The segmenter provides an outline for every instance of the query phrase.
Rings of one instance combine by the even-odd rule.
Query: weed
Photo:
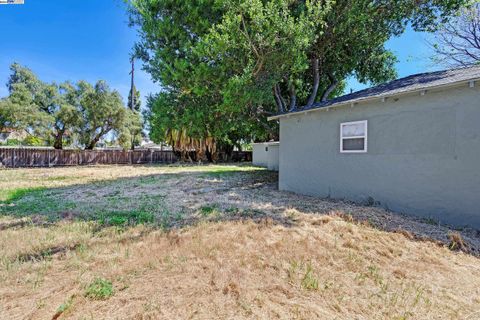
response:
[[[463,238],[459,232],[451,232],[448,234],[448,238],[450,242],[448,246],[451,250],[468,252],[468,248]]]
[[[70,309],[72,307],[73,303],[74,295],[72,295],[62,304],[58,307],[57,312],[58,313],[64,313]]]
[[[211,215],[216,212],[218,212],[218,205],[216,204],[212,204],[214,205],[210,205],[202,206],[200,209],[200,214],[204,217],[210,216]]]
[[[114,291],[112,283],[108,280],[101,278],[96,278],[87,288],[85,292],[85,297],[89,298],[93,300],[104,300],[108,298],[114,294]]]
[[[306,271],[301,283],[301,284],[304,289],[311,290],[318,290],[318,279],[315,277],[313,268],[311,264],[312,263],[308,263],[306,267]]]

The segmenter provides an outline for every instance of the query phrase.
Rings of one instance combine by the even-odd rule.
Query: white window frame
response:
[[[357,121],[341,123],[340,126],[340,153],[367,153],[368,149],[368,120],[363,120],[361,121]],[[354,124],[364,124],[365,128],[365,132],[364,135],[359,136],[343,137],[343,127],[348,125],[352,125]],[[364,140],[364,149],[362,150],[344,150],[343,147],[343,141],[347,139],[360,139],[363,138]]]

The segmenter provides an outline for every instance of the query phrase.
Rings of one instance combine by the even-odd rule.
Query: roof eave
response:
[[[427,86],[419,88],[413,90],[409,90],[392,94],[381,94],[363,98],[359,98],[341,102],[336,103],[323,107],[315,108],[304,110],[286,113],[273,116],[267,118],[268,121],[276,120],[281,118],[288,117],[296,115],[307,114],[311,112],[326,110],[337,107],[343,106],[350,105],[362,102],[370,102],[379,99],[401,96],[402,95],[420,92],[428,90],[451,87],[457,86],[461,84],[467,84],[473,81],[475,82],[480,81],[480,78],[477,77],[469,79],[464,79],[459,81],[433,86]]]

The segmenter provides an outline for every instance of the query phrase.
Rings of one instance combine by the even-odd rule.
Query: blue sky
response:
[[[61,82],[67,80],[76,81],[81,79],[94,82],[100,79],[106,80],[111,86],[119,91],[126,101],[130,83],[129,73],[130,69],[129,56],[132,46],[136,39],[136,31],[128,27],[125,6],[122,0],[25,0],[25,5],[0,5],[0,28],[2,32],[0,44],[0,97],[7,95],[5,84],[9,75],[9,65],[15,61],[29,67],[43,80]],[[430,52],[425,42],[425,36],[409,30],[401,37],[388,42],[388,47],[396,53],[400,61],[397,67],[399,75],[402,76],[434,69],[428,58]],[[148,74],[140,70],[140,63],[137,62],[136,85],[143,97],[159,90],[159,85],[152,82]],[[357,90],[365,87],[351,80],[347,89]]]

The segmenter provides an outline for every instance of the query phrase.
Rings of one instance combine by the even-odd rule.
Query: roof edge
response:
[[[359,98],[350,100],[334,103],[330,105],[322,107],[314,108],[275,115],[267,118],[267,121],[275,120],[286,117],[323,110],[346,105],[350,105],[355,103],[366,102],[371,102],[371,101],[383,98],[394,97],[404,95],[410,93],[421,92],[427,90],[442,88],[453,87],[460,84],[464,83],[468,83],[472,81],[480,81],[480,77],[474,77],[476,78],[465,79],[445,84],[438,85],[434,86],[426,86],[422,87],[412,90],[408,90],[400,92],[393,94],[381,94],[370,96],[371,97]]]

